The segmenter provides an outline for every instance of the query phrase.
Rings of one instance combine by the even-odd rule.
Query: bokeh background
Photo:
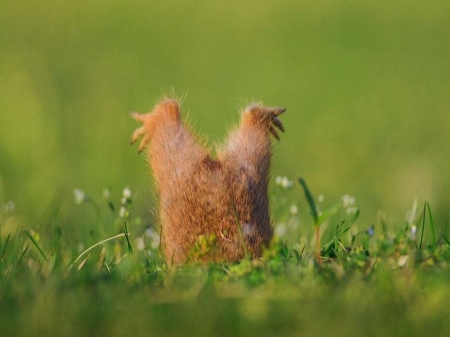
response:
[[[103,189],[109,187],[117,197],[127,185],[134,192],[136,211],[144,215],[150,213],[154,199],[149,171],[143,156],[137,156],[137,146],[129,147],[130,135],[137,125],[129,116],[130,111],[149,111],[164,94],[174,92],[183,99],[183,111],[188,112],[196,133],[207,136],[211,145],[224,139],[227,131],[240,120],[238,110],[253,100],[288,108],[282,119],[287,131],[275,148],[272,176],[304,177],[315,195],[324,194],[325,203],[334,204],[344,194],[354,195],[361,210],[361,221],[368,224],[377,221],[380,212],[394,223],[401,224],[416,195],[430,201],[439,229],[445,228],[448,220],[450,119],[450,2],[446,1],[363,1],[202,1],[137,1],[126,3],[119,1],[25,1],[1,1],[0,11],[0,204],[13,199],[25,223],[36,224],[45,220],[45,214],[56,207],[59,215],[75,226],[82,226],[86,211],[73,206],[73,188],[80,188],[95,197],[100,197]],[[286,193],[297,201],[302,212],[308,208],[299,186]]]

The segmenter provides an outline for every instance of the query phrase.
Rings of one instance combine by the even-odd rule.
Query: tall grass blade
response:
[[[427,202],[425,200],[424,206],[422,220],[422,227],[420,239],[419,246],[419,250],[422,250],[422,247],[424,235],[425,222],[426,214],[426,206]]]
[[[304,193],[310,207],[314,220],[314,221],[317,226],[320,222],[319,221],[319,217],[316,205],[314,199],[314,198],[307,185],[305,180],[302,178],[300,178],[298,179],[304,191]]]
[[[339,212],[339,211],[342,207],[342,203],[339,203],[328,209],[323,211],[321,215],[320,215],[318,219],[318,223],[321,224]]]
[[[133,251],[132,246],[129,239],[129,234],[126,222],[124,222],[125,230],[123,232],[125,236],[127,242],[128,250],[130,255],[133,255]]]
[[[44,260],[47,261],[47,258],[45,254],[41,248],[32,236],[28,231],[24,230],[25,234],[26,234],[33,244],[37,249]]]
[[[446,243],[447,243],[447,244],[450,248],[450,242],[448,238],[441,232],[441,235]]]
[[[322,262],[320,252],[321,251],[320,244],[320,224],[321,224],[316,204],[315,203],[314,198],[306,183],[306,181],[302,178],[298,178],[299,182],[301,185],[304,191],[305,196],[310,207],[314,220],[315,228],[314,233],[315,231],[316,245],[316,259],[319,265],[322,265]],[[330,214],[332,215],[333,210]]]
[[[430,206],[429,202],[427,201],[426,203],[428,216],[430,224],[431,233],[432,237],[432,241],[433,249],[437,248],[436,247],[436,243],[435,228],[434,223]]]
[[[28,250],[30,246],[30,244],[28,244],[23,251],[20,256],[17,262],[17,265],[19,265],[25,254]]]
[[[388,233],[387,226],[386,222],[381,213],[380,211],[379,216],[379,218],[380,224],[382,228],[382,233],[384,238],[386,239],[388,237]]]
[[[98,246],[103,244],[104,243],[127,235],[123,233],[120,234],[107,239],[101,241],[95,244],[84,251],[77,257],[73,263],[74,264],[83,256],[88,252],[94,248]]]
[[[10,234],[8,234],[8,235],[3,246],[2,253],[1,251],[0,258],[0,263],[2,262],[6,254],[6,249],[8,245],[10,238]]]

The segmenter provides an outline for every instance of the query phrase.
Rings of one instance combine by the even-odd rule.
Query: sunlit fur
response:
[[[269,243],[273,233],[270,222],[268,192],[268,181],[271,156],[271,135],[278,139],[277,128],[284,132],[283,126],[277,116],[285,111],[281,108],[266,108],[259,104],[252,104],[242,111],[241,125],[229,135],[228,139],[217,151],[217,159],[213,159],[205,146],[201,145],[193,134],[185,125],[180,116],[179,104],[175,100],[163,99],[149,114],[132,114],[135,119],[144,124],[133,133],[132,143],[142,136],[140,151],[148,146],[148,159],[153,172],[159,199],[159,215],[161,227],[162,248],[168,262],[178,264],[186,262],[192,249],[200,235],[213,235],[217,238],[215,249],[211,249],[202,259],[206,260],[221,261],[236,261],[245,256],[242,237],[248,254],[254,257],[260,256],[263,247]]]

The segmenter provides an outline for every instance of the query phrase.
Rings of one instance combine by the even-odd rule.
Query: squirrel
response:
[[[131,145],[139,138],[143,137],[139,147],[139,154],[148,146],[148,160],[152,169],[159,201],[159,219],[161,227],[161,248],[167,261],[173,264],[180,264],[188,262],[193,248],[201,235],[215,239],[214,246],[200,258],[204,261],[237,261],[246,256],[256,258],[260,256],[264,247],[268,245],[273,235],[269,212],[268,184],[272,142],[271,135],[279,141],[277,129],[284,132],[283,124],[278,117],[286,109],[277,107],[271,108],[255,103],[242,110],[240,126],[230,134],[227,141],[217,149],[217,158],[212,158],[207,148],[199,142],[182,120],[177,100],[165,98],[155,106],[151,112],[144,114],[132,113],[132,118],[144,124],[133,132]]]

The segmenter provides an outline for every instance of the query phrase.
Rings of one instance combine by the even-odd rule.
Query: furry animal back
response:
[[[132,134],[132,143],[143,136],[139,148],[140,152],[148,146],[148,159],[152,169],[159,198],[159,218],[161,226],[161,243],[164,254],[168,261],[178,264],[188,261],[201,235],[215,239],[214,246],[201,256],[202,260],[225,261],[235,261],[241,259],[246,253],[257,258],[274,234],[270,223],[268,190],[269,172],[271,157],[271,136],[279,139],[277,129],[284,131],[283,124],[277,117],[286,110],[282,108],[268,108],[258,104],[249,105],[242,113],[240,126],[230,134],[227,141],[217,151],[217,159],[212,158],[207,148],[200,144],[181,119],[178,101],[166,98],[156,105],[152,112],[146,114],[132,113],[134,119],[144,124]]]

